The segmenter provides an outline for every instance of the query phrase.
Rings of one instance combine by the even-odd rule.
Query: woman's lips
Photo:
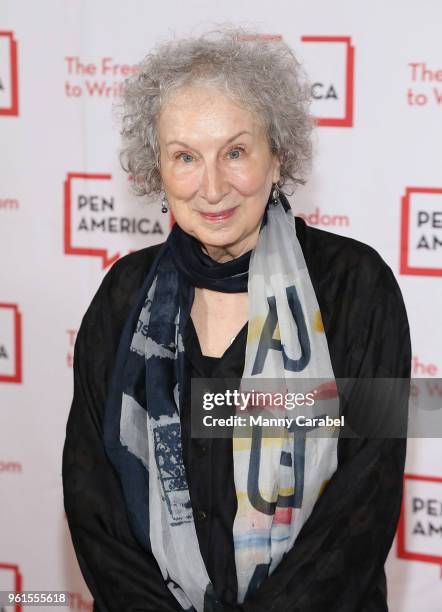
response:
[[[201,216],[205,219],[212,222],[223,221],[230,218],[234,213],[237,207],[233,207],[224,211],[216,213],[210,213],[200,212]]]

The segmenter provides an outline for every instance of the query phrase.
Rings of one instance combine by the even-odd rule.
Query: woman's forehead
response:
[[[174,138],[181,138],[183,133],[213,130],[213,136],[218,134],[229,137],[240,131],[251,138],[259,136],[262,129],[262,125],[257,114],[245,108],[238,102],[227,96],[220,90],[213,87],[194,87],[179,91],[164,103],[159,119],[159,130],[169,141],[169,137],[172,133]]]

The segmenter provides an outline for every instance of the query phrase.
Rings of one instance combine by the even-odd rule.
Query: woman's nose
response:
[[[216,204],[223,200],[224,197],[228,194],[229,188],[223,172],[219,167],[217,163],[207,163],[205,166],[204,174],[202,182],[202,189],[203,195],[209,204]]]

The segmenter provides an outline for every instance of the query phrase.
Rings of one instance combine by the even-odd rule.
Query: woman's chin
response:
[[[232,246],[240,242],[241,233],[230,228],[225,228],[217,227],[219,228],[206,229],[196,232],[195,237],[205,246],[217,247],[219,248]]]

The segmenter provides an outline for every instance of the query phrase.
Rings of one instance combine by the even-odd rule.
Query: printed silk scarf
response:
[[[183,609],[198,612],[212,612],[221,608],[200,552],[182,455],[180,413],[185,398],[185,354],[183,339],[194,296],[194,286],[233,292],[249,290],[249,320],[243,380],[276,379],[281,380],[319,378],[335,381],[318,304],[296,233],[295,220],[287,200],[282,193],[276,206],[269,198],[255,249],[233,261],[219,264],[204,254],[197,241],[175,225],[148,273],[123,330],[107,400],[104,421],[104,441],[107,454],[120,476],[131,526],[139,542],[155,556],[165,581]],[[233,442],[234,477],[238,506],[233,528],[239,604],[243,602],[277,566],[286,552],[291,549],[302,526],[308,518],[321,491],[337,468],[337,436],[318,437],[285,429],[285,435],[272,438],[262,436],[238,437],[235,426]]]

